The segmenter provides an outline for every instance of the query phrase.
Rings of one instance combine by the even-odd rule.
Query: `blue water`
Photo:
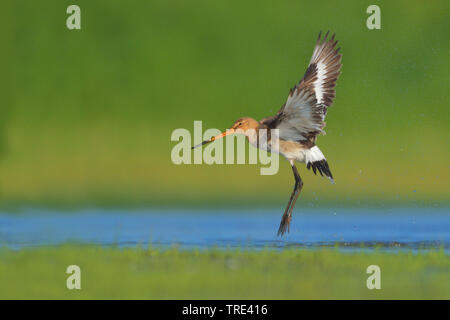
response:
[[[360,250],[361,245],[368,249],[378,246],[382,250],[411,250],[435,248],[442,248],[450,254],[450,213],[449,209],[423,208],[412,208],[373,210],[359,209],[302,209],[294,212],[290,233],[282,239],[276,236],[281,213],[275,209],[237,211],[221,209],[201,210],[163,210],[159,209],[143,210],[107,210],[89,209],[72,212],[29,210],[20,214],[10,214],[6,212],[0,212],[0,244],[12,248],[58,245],[71,242],[125,247],[150,244],[157,247],[176,246],[183,248],[207,248],[211,247],[226,248],[240,247],[251,248],[268,248],[333,246],[337,244],[347,250]]]

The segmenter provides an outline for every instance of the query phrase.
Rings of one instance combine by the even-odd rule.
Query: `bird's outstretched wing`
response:
[[[261,122],[271,128],[278,128],[280,138],[287,140],[301,141],[308,140],[313,142],[318,134],[323,132],[325,124],[324,120],[328,108],[332,103],[335,96],[335,84],[340,74],[341,64],[341,55],[336,47],[335,35],[328,39],[328,31],[322,41],[320,33],[309,65],[302,79],[295,87],[290,90],[289,95],[286,102],[276,115],[262,120]]]

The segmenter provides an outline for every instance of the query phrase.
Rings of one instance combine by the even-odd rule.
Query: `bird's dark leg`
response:
[[[292,216],[292,211],[294,206],[303,186],[303,183],[293,160],[291,164],[295,180],[295,185],[288,203],[281,220],[277,235],[281,236],[287,231],[289,232],[291,218]]]

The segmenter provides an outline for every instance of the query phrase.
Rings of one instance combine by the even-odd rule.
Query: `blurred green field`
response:
[[[260,252],[241,250],[182,251],[177,249],[163,250],[152,248],[123,249],[68,245],[60,247],[16,250],[0,249],[0,299],[450,299],[450,257],[442,251],[426,252],[415,254],[403,252],[397,254],[376,252],[368,253],[345,253],[331,249],[303,250],[287,249],[282,251],[264,250]],[[74,264],[81,268],[81,290],[70,290],[66,289],[67,267]],[[369,276],[366,272],[367,266],[376,264],[381,268],[381,290],[367,290],[366,281]]]
[[[268,203],[283,204],[292,187],[291,171],[284,162],[277,176],[260,176],[258,165],[175,166],[170,159],[170,150],[176,143],[170,141],[171,132],[177,128],[193,129],[193,120],[203,120],[203,128],[228,128],[239,116],[251,116],[258,119],[275,113],[285,100],[289,89],[301,78],[307,66],[318,31],[330,29],[337,34],[343,53],[343,73],[337,84],[337,98],[327,117],[327,135],[319,138],[318,143],[328,159],[337,183],[333,186],[299,166],[306,185],[302,194],[303,206],[338,202],[347,205],[378,203],[425,205],[449,204],[450,170],[448,91],[450,7],[449,1],[348,1],[338,4],[326,1],[205,1],[120,1],[116,0],[78,1],[82,16],[82,30],[70,31],[65,27],[67,0],[7,1],[3,4],[5,43],[5,76],[1,81],[5,96],[0,111],[0,206],[42,205],[49,206],[116,206],[230,204],[264,205]],[[366,7],[375,3],[381,6],[382,29],[371,31],[366,28]]]

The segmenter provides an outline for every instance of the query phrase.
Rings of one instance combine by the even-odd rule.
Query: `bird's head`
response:
[[[203,142],[191,148],[193,149],[195,148],[214,141],[218,139],[222,138],[230,134],[237,133],[246,134],[247,130],[255,130],[259,127],[259,122],[252,118],[248,117],[242,117],[235,121],[235,122],[231,128],[216,136],[211,138],[211,139],[203,141]]]
[[[252,118],[248,117],[242,117],[235,121],[235,122],[231,128],[231,130],[237,131],[238,130],[242,130],[244,134],[248,130],[255,130],[258,128],[259,124],[259,122]]]

